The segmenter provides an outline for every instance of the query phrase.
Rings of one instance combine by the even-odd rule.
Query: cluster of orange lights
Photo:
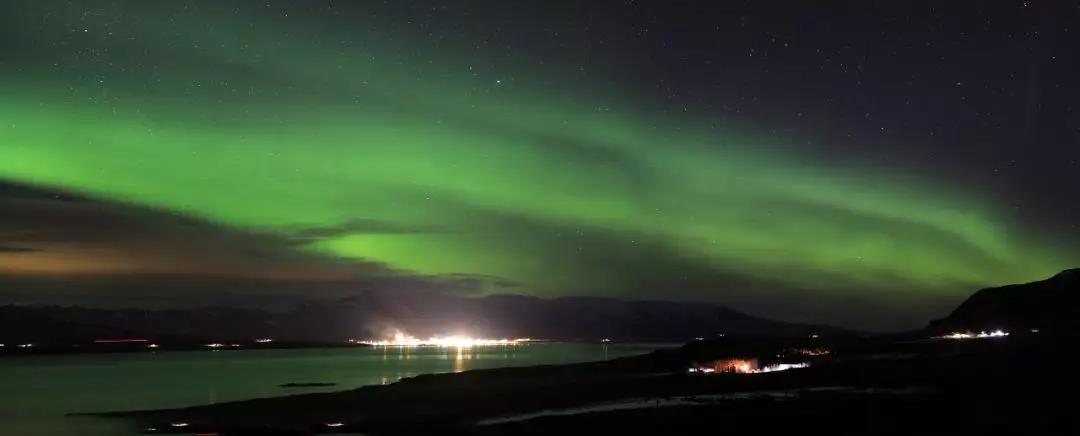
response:
[[[720,373],[754,374],[781,371],[793,369],[810,367],[808,362],[797,363],[778,363],[766,365],[760,365],[758,359],[753,358],[749,359],[732,358],[714,361],[704,365],[696,365],[688,369],[689,373],[709,374]]]

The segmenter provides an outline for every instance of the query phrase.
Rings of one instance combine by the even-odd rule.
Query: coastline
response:
[[[412,377],[384,386],[369,386],[340,392],[296,395],[177,409],[97,413],[89,415],[131,420],[139,425],[167,431],[171,423],[184,423],[186,428],[226,433],[270,428],[302,434],[348,431],[381,434],[403,434],[437,430],[494,433],[536,420],[549,422],[589,420],[595,414],[641,415],[675,413],[684,408],[724,408],[740,402],[779,401],[774,398],[730,398],[697,405],[685,404],[629,410],[591,410],[572,416],[536,416],[530,419],[476,427],[477,422],[551,410],[585,408],[606,402],[684,399],[775,391],[797,391],[792,414],[804,409],[803,399],[847,404],[854,398],[870,398],[887,403],[921,401],[927,404],[926,414],[942,404],[1012,404],[1001,394],[1031,396],[1050,388],[1043,376],[1058,362],[1043,357],[1053,352],[1059,342],[1048,338],[1011,338],[1007,341],[901,341],[879,338],[823,343],[837,352],[810,367],[772,373],[697,375],[685,373],[686,366],[706,355],[722,355],[740,349],[791,344],[748,339],[745,343],[692,343],[680,348],[600,362],[491,369]],[[1020,367],[1030,383],[993,388],[985,380],[1004,380]],[[825,391],[822,387],[843,388]]]

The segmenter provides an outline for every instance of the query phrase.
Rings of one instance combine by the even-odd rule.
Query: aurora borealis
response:
[[[1056,118],[1054,102],[1021,105],[1045,86],[1064,96],[1077,89],[1054,78],[1078,56],[1054,51],[1055,32],[1044,32],[1040,43],[1017,42],[1016,51],[1055,58],[1047,67],[1020,67],[1019,91],[977,61],[1013,52],[994,53],[1003,34],[1026,35],[1023,18],[971,35],[963,23],[947,21],[938,32],[887,26],[898,47],[965,44],[924,55],[938,64],[896,66],[852,51],[861,31],[787,29],[752,12],[711,11],[720,24],[751,21],[750,29],[717,25],[717,34],[703,36],[698,17],[679,26],[629,20],[648,11],[613,13],[622,6],[543,7],[542,2],[374,5],[364,2],[105,2],[16,1],[4,4],[0,32],[0,180],[10,187],[0,198],[0,275],[65,277],[69,286],[85,277],[170,275],[205,280],[209,277],[300,280],[312,283],[380,280],[467,283],[473,291],[712,301],[764,315],[878,328],[915,326],[979,286],[1028,281],[1080,264],[1075,198],[1080,192],[1078,138],[1072,112]],[[829,68],[860,57],[858,78],[823,82],[810,72],[806,94],[776,96],[798,84],[797,56],[784,58],[784,49],[833,53]],[[718,84],[694,98],[673,90],[681,76]],[[967,117],[973,110],[992,120],[1018,123],[1001,133]],[[708,50],[680,39],[717,41],[715,58],[701,59]],[[1031,143],[1003,143],[1041,131]],[[1000,175],[994,163],[1023,169]]]

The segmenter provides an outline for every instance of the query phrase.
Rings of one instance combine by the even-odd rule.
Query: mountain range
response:
[[[75,306],[0,306],[0,343],[79,343],[104,338],[132,337],[240,340],[267,337],[296,341],[340,341],[348,339],[383,339],[399,332],[413,336],[456,335],[508,338],[527,337],[554,340],[678,341],[721,335],[768,335],[772,336],[849,335],[855,332],[835,327],[784,322],[752,316],[721,305],[704,303],[623,300],[591,297],[569,297],[549,299],[519,295],[496,295],[474,298],[427,292],[364,291],[346,299],[308,303],[289,311],[269,311],[251,308],[223,307],[160,310],[87,308]],[[944,319],[932,321],[926,330],[934,334],[1001,329],[1010,331],[1045,330],[1073,331],[1080,326],[1080,269],[1069,269],[1043,281],[978,290]]]
[[[190,309],[156,310],[127,309],[117,310],[62,306],[0,306],[0,342],[15,343],[80,342],[112,337],[178,337],[239,340],[266,337],[299,341],[337,341],[352,338],[385,338],[399,332],[419,337],[456,334],[485,337],[596,341],[607,338],[626,341],[661,340],[685,341],[697,337],[710,337],[721,334],[794,336],[816,334],[849,334],[847,330],[834,327],[781,322],[752,316],[715,304],[650,301],[626,301],[606,298],[572,297],[549,299],[517,295],[498,295],[476,298],[427,293],[398,293],[369,291],[341,300],[308,303],[288,312],[274,312],[248,308],[213,307]]]

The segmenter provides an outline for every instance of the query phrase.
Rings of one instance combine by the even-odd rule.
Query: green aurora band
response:
[[[230,227],[285,234],[308,228],[351,228],[323,237],[297,249],[338,258],[379,262],[402,273],[425,275],[464,274],[488,276],[519,283],[522,291],[542,295],[581,294],[726,301],[727,282],[808,290],[822,294],[917,299],[921,296],[964,295],[974,286],[1040,278],[1069,265],[1073,255],[1045,248],[1044,237],[1017,229],[1004,209],[974,188],[888,169],[829,163],[767,135],[717,131],[701,118],[676,119],[626,97],[612,80],[594,76],[594,84],[562,73],[557,64],[535,69],[521,60],[468,62],[464,40],[435,43],[374,25],[326,25],[316,29],[313,18],[208,5],[196,13],[138,11],[137,3],[89,14],[27,3],[9,10],[4,37],[23,39],[6,53],[0,95],[0,179],[73,190],[88,195],[187,214]]]

